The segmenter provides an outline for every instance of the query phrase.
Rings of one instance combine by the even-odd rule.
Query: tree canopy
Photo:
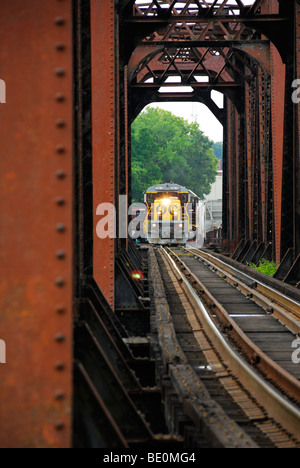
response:
[[[132,125],[132,193],[134,202],[143,202],[143,194],[149,186],[169,181],[185,186],[194,192],[201,198],[210,192],[211,185],[216,179],[216,172],[218,160],[213,151],[213,142],[208,139],[200,129],[197,123],[191,123],[180,117],[175,116],[170,112],[157,108],[149,108],[136,118]]]
[[[216,142],[214,143],[213,144],[213,148],[215,156],[222,162],[223,156],[223,142]],[[222,168],[222,163],[221,166]]]

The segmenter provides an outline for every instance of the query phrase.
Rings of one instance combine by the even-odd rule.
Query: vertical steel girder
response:
[[[9,2],[1,1],[0,30],[0,50],[1,78],[6,82],[7,94],[6,104],[0,104],[1,121],[0,130],[1,149],[0,168],[0,252],[1,260],[0,313],[0,338],[6,341],[7,357],[6,364],[0,364],[0,447],[69,447],[71,443],[72,351],[72,300],[73,296],[72,229],[73,166],[72,157],[73,134],[72,123],[73,102],[72,35],[72,1],[30,1],[14,0]]]
[[[283,262],[287,254],[291,253],[293,261],[296,261],[300,251],[299,198],[299,124],[298,116],[299,110],[299,103],[293,102],[292,97],[293,90],[292,85],[293,81],[299,78],[299,53],[300,9],[298,0],[291,0],[287,2],[281,2],[283,8],[284,3],[285,12],[288,16],[288,23],[289,27],[287,33],[282,40],[286,43],[286,51],[285,61],[286,67],[285,82],[281,84],[285,86],[285,92],[283,128],[283,146],[282,159],[277,162],[281,167],[281,184],[279,188],[279,193],[281,193],[281,210],[277,215],[281,215],[281,258]],[[276,175],[277,179],[280,172],[276,169]],[[277,137],[282,135],[280,128]]]
[[[294,233],[293,231],[295,258],[300,254],[300,104],[297,104],[294,110],[295,114],[294,121],[295,130],[294,135],[294,196]],[[295,17],[295,32],[294,36],[295,46],[295,55],[294,59],[295,75],[295,79],[300,79],[300,5],[297,0],[295,7],[296,8]],[[300,281],[299,276],[298,279]]]
[[[294,139],[299,134],[299,130],[291,112],[289,82],[285,83],[286,67],[276,48],[271,42],[269,56],[270,64],[265,63],[267,56],[261,61],[262,56],[260,50],[247,46],[244,50],[260,62],[254,77],[249,84],[245,84],[245,142],[244,148],[245,158],[245,201],[241,198],[238,203],[239,207],[246,206],[245,218],[238,228],[238,238],[232,237],[237,243],[242,239],[250,241],[251,249],[255,242],[261,251],[261,243],[267,248],[271,244],[273,252],[266,252],[279,264],[287,251],[292,245],[288,238],[293,239],[296,245],[299,232],[297,225],[297,210],[296,189],[299,172],[296,168],[296,160],[295,156],[293,165],[294,183],[286,169],[292,165],[286,161],[291,160],[291,144],[289,134],[294,131]],[[235,199],[231,200],[229,195],[227,214],[225,221],[235,219],[237,211]],[[228,140],[232,139],[232,135],[241,141],[244,136],[237,134],[236,129],[232,130],[232,123],[228,120],[225,132],[229,132]],[[269,4],[269,13],[277,12],[275,1]],[[290,227],[287,232],[286,215],[289,219]],[[227,153],[227,157],[234,161],[235,156]],[[299,248],[294,244],[295,258]],[[289,38],[283,37],[282,41],[289,42]],[[266,4],[263,13],[268,13]],[[289,205],[289,214],[284,212]],[[280,46],[281,51],[287,47]],[[227,175],[228,182],[231,176]],[[296,142],[293,148],[297,148]],[[231,164],[229,160],[227,167]],[[256,260],[259,256],[255,255]]]
[[[225,231],[227,240],[232,240],[235,246],[244,238],[251,242],[268,243],[272,226],[272,209],[271,205],[272,191],[270,184],[271,175],[270,170],[270,88],[268,76],[258,67],[256,74],[252,76],[249,84],[245,82],[245,98],[241,94],[240,99],[245,101],[244,114],[238,113],[233,103],[228,100],[227,107],[228,111],[226,116],[225,133],[227,134],[224,155],[226,159],[225,168],[226,172],[224,198],[227,198],[227,211],[223,222],[227,224]]]
[[[281,244],[281,229],[282,207],[282,188],[283,166],[283,143],[284,121],[284,106],[283,99],[285,87],[285,67],[277,50],[273,44],[271,44],[270,56],[271,60],[271,101],[272,113],[271,117],[272,133],[272,150],[273,172],[273,192],[274,214],[274,219],[273,230],[275,238],[275,261],[278,265],[282,259]]]
[[[94,237],[93,246],[93,276],[109,304],[114,310],[116,282],[115,260],[119,252],[124,248],[128,248],[128,240],[119,235],[119,218],[127,225],[127,207],[119,207],[118,195],[129,195],[130,178],[129,171],[130,167],[128,159],[129,132],[128,125],[127,70],[123,58],[119,56],[123,49],[123,44],[119,42],[119,25],[116,15],[115,0],[107,0],[103,1],[91,0],[91,36],[92,126],[93,180]],[[114,233],[104,239],[100,239],[96,234],[96,229],[99,218],[97,214],[97,207],[101,204],[112,204],[115,208]],[[100,212],[101,216],[106,213]]]
[[[234,105],[228,99],[226,109],[226,122],[227,126],[226,145],[225,154],[226,152],[226,163],[224,169],[227,171],[226,178],[227,185],[224,184],[224,197],[228,200],[227,217],[226,215],[227,227],[226,231],[227,233],[227,239],[236,240],[235,229],[236,220],[234,214],[235,214],[236,206],[235,179],[235,172],[234,170],[235,166],[236,150],[235,145],[237,140],[236,135],[236,111]]]
[[[103,203],[109,203],[115,206],[115,171],[117,166],[116,161],[116,79],[117,73],[115,61],[116,54],[115,21],[115,0],[107,0],[103,1],[91,0],[91,51],[92,73],[92,121],[93,169],[93,194],[94,226],[93,263],[94,277],[104,295],[113,309],[114,305],[114,271],[115,249],[115,239],[108,237],[104,239],[97,238],[96,227],[99,219],[96,215],[97,206]]]

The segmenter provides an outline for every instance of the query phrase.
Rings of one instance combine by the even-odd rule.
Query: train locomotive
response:
[[[198,196],[183,186],[170,182],[156,185],[147,189],[144,196],[144,201],[147,208],[147,214],[145,218],[143,228],[145,237],[149,243],[153,244],[168,245],[180,245],[195,240],[198,228],[197,219],[198,208],[200,200]]]

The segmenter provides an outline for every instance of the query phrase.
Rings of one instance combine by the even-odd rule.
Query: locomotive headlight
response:
[[[156,224],[152,224],[152,226],[154,229],[157,225]]]
[[[178,226],[180,227],[178,228],[182,228],[183,226],[183,224],[181,222]]]
[[[171,200],[166,198],[164,199],[162,199],[162,204],[165,206],[167,206],[171,204]]]

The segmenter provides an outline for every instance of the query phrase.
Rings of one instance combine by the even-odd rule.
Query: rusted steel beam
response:
[[[251,39],[246,40],[234,39],[236,40],[222,39],[210,39],[196,40],[198,39],[190,40],[179,40],[175,42],[176,47],[223,47],[233,47],[244,46],[245,44],[249,44],[249,46],[264,46],[269,44],[269,41],[265,40],[255,40]],[[159,46],[170,47],[174,46],[174,41],[160,40],[151,41],[151,45],[159,47]],[[149,47],[149,43],[145,42],[140,43],[140,47]]]
[[[292,86],[297,74],[297,62],[298,52],[296,48],[300,44],[296,36],[297,30],[297,21],[299,23],[298,2],[291,0],[285,4],[290,17],[289,30],[285,40],[289,53],[286,59],[286,68],[284,122],[284,129],[283,140],[284,144],[283,153],[282,186],[282,207],[281,212],[282,216],[281,225],[281,257],[283,258],[288,250],[292,249],[294,256],[298,253],[295,250],[295,244],[296,240],[295,236],[296,219],[300,209],[296,205],[296,182],[299,178],[299,173],[296,169],[296,151],[298,135],[299,131],[296,116],[298,103],[293,103],[292,96],[294,90]]]
[[[246,239],[252,238],[253,228],[253,212],[252,205],[253,201],[252,194],[252,181],[253,177],[252,172],[252,131],[251,100],[251,91],[250,87],[246,83],[245,94],[245,105],[246,139],[246,146],[244,150],[246,154],[246,175],[245,182],[246,186],[245,189],[247,196],[246,198],[247,202],[246,206],[247,216],[246,224],[247,228],[245,233]]]
[[[281,250],[281,230],[282,208],[282,199],[283,155],[283,143],[284,121],[284,110],[285,80],[286,68],[275,46],[271,44],[271,103],[272,114],[271,116],[272,138],[272,154],[273,174],[272,178],[273,182],[273,206],[274,220],[273,227],[275,258],[276,263],[279,264],[284,254]]]
[[[206,83],[192,82],[184,83],[184,84],[176,82],[172,83],[173,82],[149,83],[142,83],[132,84],[131,87],[134,88],[144,88],[173,87],[177,87],[179,88],[184,85],[185,86],[191,86],[195,88],[200,88],[209,89],[213,88],[217,89],[234,88],[241,88],[242,85],[240,83],[230,82],[220,82],[222,81],[215,83]]]
[[[172,16],[165,20],[158,16],[138,16],[127,18],[126,21],[128,23],[136,23],[143,24],[154,23],[152,24],[158,23],[159,25],[173,23],[212,23],[216,21],[220,23],[251,23],[251,25],[265,22],[274,23],[280,24],[285,22],[286,18],[279,15],[266,15],[257,15],[253,17],[247,18],[239,15],[235,16],[228,16],[215,15],[212,17],[197,16],[183,15],[176,15]]]
[[[0,365],[0,447],[71,447],[72,351],[72,285],[73,275],[72,190],[73,167],[72,154],[72,88],[72,1],[29,1],[15,0],[8,2],[1,0],[0,5],[0,48],[1,78],[5,80],[7,88],[7,102],[0,105],[1,120],[0,131],[1,150],[0,167],[0,242],[1,270],[0,303],[0,334],[7,347],[7,363]]]
[[[243,141],[244,126],[241,117],[232,101],[227,100],[227,108],[224,132],[226,134],[225,143],[226,164],[224,166],[224,195],[223,200],[225,201],[224,205],[225,209],[223,221],[223,227],[226,222],[227,225],[225,229],[226,235],[226,240],[232,244],[235,248],[244,234],[245,228],[244,183],[244,176],[245,166],[242,143]]]
[[[295,257],[298,257],[298,264],[299,266],[300,243],[300,103],[298,102],[294,107],[294,126],[295,130],[294,137],[294,198],[295,196],[294,204],[295,208],[294,219],[294,243]],[[295,14],[295,35],[294,33],[295,41],[295,78],[299,80],[300,78],[300,6],[298,1],[294,4],[296,9]]]
[[[259,158],[258,165],[259,169],[258,174],[259,181],[258,182],[258,190],[260,201],[258,204],[259,229],[258,240],[266,244],[268,235],[267,229],[268,223],[268,181],[267,164],[269,156],[268,151],[268,140],[267,136],[268,122],[266,117],[267,107],[267,91],[265,87],[266,76],[261,70],[258,75],[258,111],[259,139]]]
[[[126,64],[124,71],[124,109],[123,107],[124,115],[123,113],[124,121],[124,142],[125,150],[124,159],[125,179],[124,183],[125,187],[124,193],[127,197],[128,205],[131,205],[131,161],[129,155],[131,139],[130,138],[129,111],[128,113],[129,106],[128,93],[128,68]],[[129,240],[127,236],[125,240],[125,246],[127,252],[129,245],[128,242]],[[125,217],[125,224],[128,218]],[[124,214],[123,217],[124,220]]]
[[[229,99],[227,102],[227,112],[226,121],[227,123],[225,131],[227,132],[226,142],[227,166],[227,185],[225,195],[228,201],[228,207],[227,230],[227,234],[228,238],[234,240],[233,236],[234,230],[233,208],[234,202],[234,172],[233,170],[235,154],[234,147],[235,141],[235,136],[233,130],[233,123],[234,107],[231,101]]]
[[[115,93],[116,89],[115,42],[115,2],[111,0],[91,0],[91,50],[92,72],[92,121],[93,169],[94,238],[93,267],[95,280],[112,308],[114,307],[114,275],[115,239],[108,237],[101,240],[96,234],[96,228],[99,218],[96,214],[96,210],[99,204],[108,203],[115,205],[116,131],[116,102]]]

